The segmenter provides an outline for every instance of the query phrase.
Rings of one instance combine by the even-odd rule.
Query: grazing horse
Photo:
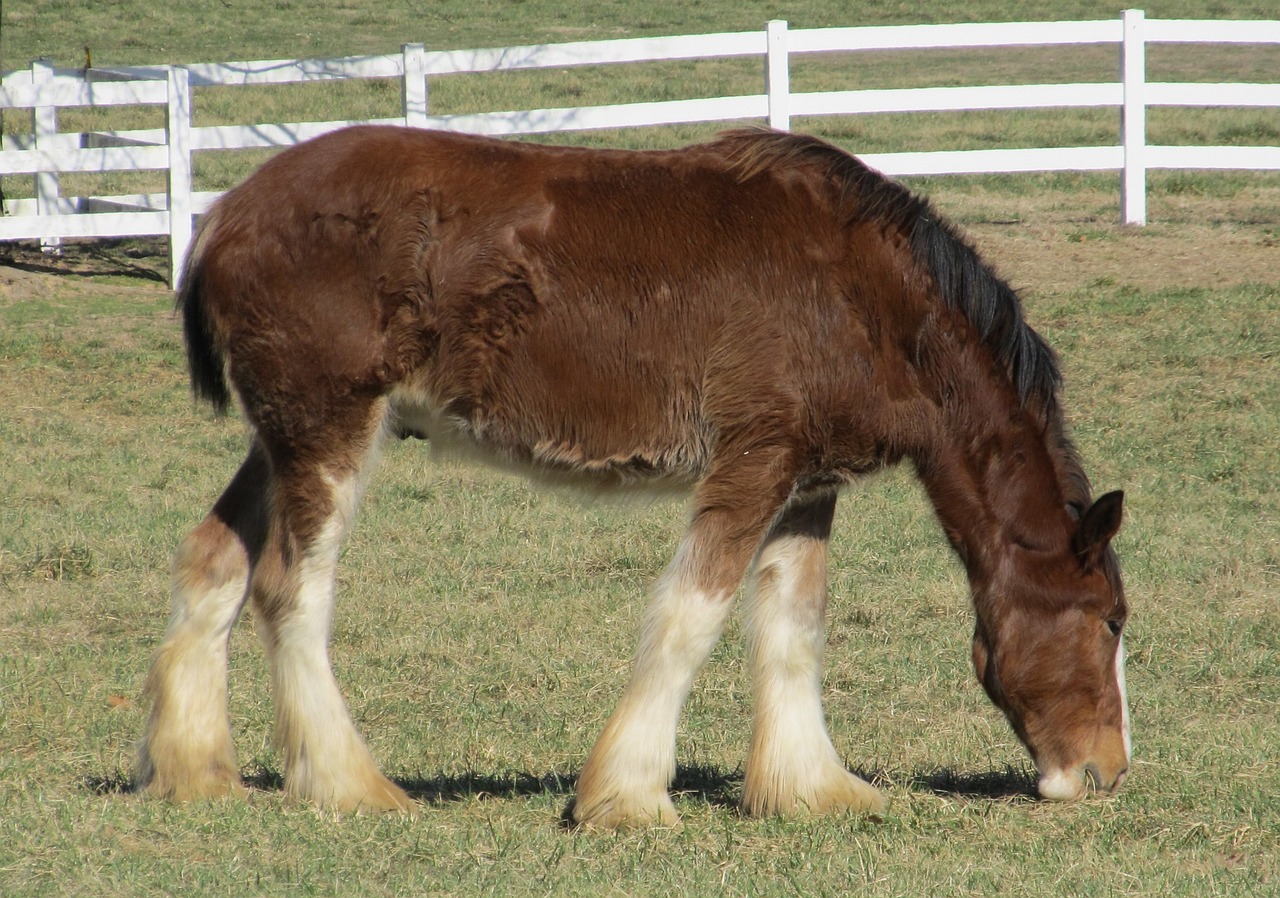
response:
[[[828,542],[838,489],[860,475],[909,458],[970,578],[976,621],[971,651],[979,681],[1032,754],[1044,798],[1069,799],[1118,788],[1130,759],[1121,631],[1128,611],[1111,542],[1121,523],[1121,493],[1091,500],[1089,483],[1065,430],[1055,355],[1024,321],[1017,296],[926,202],[820,139],[750,129],[675,151],[619,151],[550,147],[438,132],[365,126],[333,133],[282,152],[215,204],[198,229],[179,294],[194,393],[224,410],[235,393],[253,432],[246,459],[208,515],[182,542],[173,563],[173,611],[146,685],[152,707],[136,774],[141,789],[180,800],[242,792],[226,708],[228,634],[246,601],[254,603],[270,664],[276,734],[288,794],[338,809],[411,809],[412,799],[380,772],[352,723],[328,661],[336,562],[381,440],[411,436],[547,480],[605,487],[692,490],[689,528],[655,589],[641,628],[630,682],[581,770],[571,811],[576,822],[600,828],[678,822],[667,788],[674,774],[676,722],[695,675],[713,649],[742,579],[754,709],[742,804],[751,815],[879,811],[885,802],[877,789],[847,771],[826,730],[820,694]]]

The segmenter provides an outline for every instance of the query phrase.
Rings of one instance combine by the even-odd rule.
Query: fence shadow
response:
[[[98,238],[94,240],[66,240],[58,253],[43,253],[33,241],[25,241],[0,247],[0,265],[36,274],[124,277],[167,283],[166,271],[168,265],[167,246],[159,241],[134,238],[111,240]]]

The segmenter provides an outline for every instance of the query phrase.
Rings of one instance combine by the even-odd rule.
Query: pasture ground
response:
[[[159,244],[69,247],[60,259],[10,246],[0,270],[0,597],[0,888],[5,895],[288,894],[909,895],[1273,895],[1280,887],[1280,760],[1274,712],[1280,699],[1280,456],[1280,257],[1276,185],[1259,178],[1237,189],[1162,199],[1147,230],[1118,228],[1110,194],[1046,181],[1041,191],[1004,193],[997,182],[933,180],[929,192],[1008,279],[1025,290],[1029,318],[1062,353],[1075,432],[1098,489],[1126,488],[1129,518],[1119,541],[1132,605],[1129,676],[1135,732],[1135,769],[1119,798],[1064,806],[1036,803],[1026,755],[973,679],[966,655],[971,619],[962,575],[908,471],[888,472],[848,492],[837,515],[826,691],[831,731],[850,765],[875,778],[892,802],[885,820],[742,820],[732,807],[741,788],[749,697],[735,624],[695,686],[680,734],[679,802],[685,830],[599,835],[568,833],[557,824],[583,757],[620,692],[647,585],[665,563],[682,526],[682,506],[589,504],[480,469],[434,463],[416,441],[389,446],[342,564],[333,658],[354,715],[386,770],[423,803],[417,819],[344,817],[289,804],[279,792],[262,658],[247,617],[232,641],[232,712],[241,762],[253,790],[249,802],[176,807],[127,794],[132,747],[145,719],[137,695],[167,614],[167,557],[234,471],[244,444],[240,424],[191,407]]]
[[[1116,799],[1055,806],[1035,801],[1027,756],[974,680],[967,657],[972,622],[963,576],[907,468],[885,473],[848,491],[837,512],[825,691],[830,728],[849,764],[877,781],[891,802],[885,819],[745,820],[735,812],[748,734],[749,696],[736,622],[695,685],[680,732],[677,801],[685,829],[604,835],[567,832],[557,824],[580,765],[622,688],[645,593],[679,538],[683,506],[588,504],[483,470],[433,462],[419,442],[389,445],[341,564],[332,657],[353,714],[382,765],[422,803],[417,818],[335,816],[282,798],[261,654],[248,616],[232,635],[231,710],[242,771],[252,787],[249,801],[176,807],[128,794],[132,747],[144,724],[138,693],[168,613],[168,557],[231,476],[245,447],[242,426],[192,406],[159,243],[73,245],[53,260],[28,247],[0,245],[0,896],[347,895],[1108,896],[1276,896],[1280,880],[1280,177],[1242,174],[1153,173],[1148,228],[1119,228],[1114,176],[1018,176],[915,181],[1024,295],[1029,319],[1061,352],[1074,431],[1097,489],[1126,489],[1128,520],[1118,542],[1133,612],[1127,638],[1136,764]],[[0,68],[48,53],[58,65],[102,65],[391,53],[406,39],[448,47],[757,28],[777,14],[799,27],[855,24],[847,2],[729,3],[467,0],[375,4],[359,0],[175,2],[34,0],[0,7]],[[1113,112],[947,116],[823,123],[824,133],[856,151],[1099,141],[1116,133]],[[1112,18],[1117,8],[1091,0],[965,1],[944,6],[877,0],[859,5],[856,23]],[[396,88],[357,89],[336,109],[313,93],[198,99],[205,123],[394,114]],[[1151,114],[1152,142],[1278,143],[1271,109]],[[432,86],[435,109],[521,108],[526,87],[551,105],[585,102],[613,88],[585,75],[491,91],[484,79]],[[959,55],[926,71],[886,58],[855,74],[869,87],[987,73],[994,83],[1038,63],[1069,79],[1095,77],[1048,53],[1003,61]],[[1158,77],[1245,81],[1276,70],[1276,51],[1231,49],[1228,54],[1152,53]],[[684,66],[642,78],[633,99],[662,99],[709,83],[758,84],[759,68]],[[1149,18],[1224,15],[1207,0],[1145,3]],[[243,178],[244,164],[212,160],[197,171],[204,190]],[[1272,0],[1242,0],[1231,16],[1274,17]],[[795,83],[826,84],[833,71],[818,65],[795,72]],[[1085,62],[1110,78],[1116,61],[1110,53]],[[29,189],[29,179],[4,179],[7,196]]]

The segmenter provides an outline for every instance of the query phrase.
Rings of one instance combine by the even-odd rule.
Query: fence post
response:
[[[784,131],[790,129],[789,94],[788,23],[784,20],[771,20],[767,22],[766,73],[766,92],[768,104],[768,123],[770,127]]]
[[[1123,163],[1121,194],[1122,223],[1129,225],[1145,225],[1147,217],[1146,203],[1145,122],[1146,111],[1145,94],[1145,31],[1143,10],[1127,9],[1122,12],[1122,69],[1123,99],[1121,129],[1122,133]]]
[[[179,288],[183,263],[193,235],[192,183],[193,177],[190,134],[191,130],[192,109],[189,70],[180,66],[169,66],[167,73],[168,98],[167,121],[167,139],[169,162],[167,175],[170,242],[170,284],[175,290]]]
[[[37,215],[56,215],[60,214],[59,201],[59,178],[57,172],[41,172],[34,175]],[[36,148],[51,148],[58,132],[58,112],[56,106],[38,106],[33,109],[34,143]],[[37,86],[52,81],[55,76],[53,63],[49,58],[41,57],[31,63],[33,85]],[[61,253],[61,237],[45,237],[40,240],[41,251],[54,254]]]
[[[425,52],[423,44],[403,44],[402,48],[403,64],[402,99],[403,112],[406,126],[423,128],[427,127],[428,94],[425,70]]]

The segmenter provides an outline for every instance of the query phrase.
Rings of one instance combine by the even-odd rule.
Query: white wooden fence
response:
[[[1148,43],[1280,44],[1280,21],[1147,20],[1141,10],[1127,10],[1119,20],[833,28],[791,31],[784,21],[770,21],[764,31],[450,51],[427,51],[420,45],[406,45],[398,55],[319,60],[285,60],[99,70],[55,70],[41,61],[0,81],[0,106],[33,109],[33,134],[6,138],[0,149],[0,174],[30,173],[35,177],[35,199],[10,201],[0,224],[0,240],[39,238],[50,247],[60,238],[168,234],[173,283],[192,234],[191,217],[207,208],[217,194],[192,192],[192,154],[199,151],[289,145],[354,122],[306,122],[193,127],[193,86],[269,84],[352,78],[398,78],[402,84],[402,115],[377,122],[501,135],[764,118],[774,128],[789,129],[792,117],[878,113],[1069,107],[1114,107],[1121,111],[1117,144],[1103,146],[864,154],[865,161],[891,175],[1051,171],[1121,171],[1123,221],[1146,223],[1146,170],[1174,168],[1280,170],[1280,146],[1150,146],[1146,144],[1145,111],[1152,106],[1231,106],[1280,107],[1280,83],[1147,83],[1145,57]],[[428,85],[432,77],[507,70],[725,57],[760,57],[764,68],[763,94],[600,106],[439,115],[428,112]],[[790,92],[789,61],[796,54],[886,50],[1113,44],[1120,50],[1119,82]],[[167,126],[157,130],[69,133],[58,132],[58,107],[156,103],[167,106]],[[59,196],[58,173],[162,168],[169,181],[164,194],[77,198]]]

